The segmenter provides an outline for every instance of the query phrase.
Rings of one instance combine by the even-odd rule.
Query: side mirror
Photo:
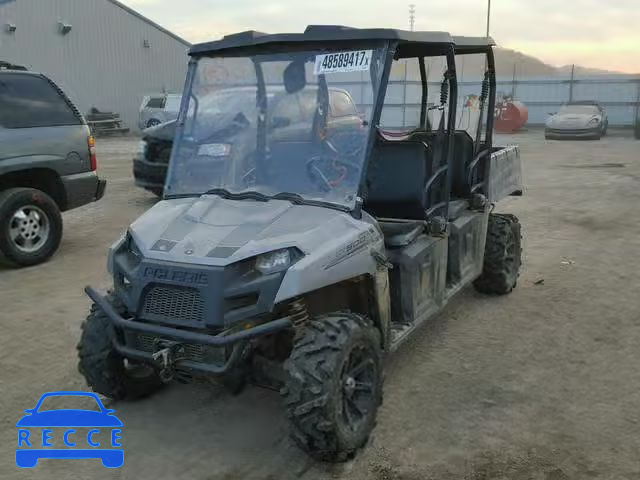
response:
[[[283,128],[286,127],[290,126],[291,122],[289,118],[276,116],[272,118],[271,123],[271,129]]]
[[[303,89],[306,85],[306,74],[304,61],[294,61],[285,68],[283,75],[283,82],[287,93],[290,94],[295,93]]]
[[[556,114],[556,112],[548,112],[548,115],[552,116]]]
[[[25,408],[24,413],[28,414],[32,414],[34,410],[32,409],[26,409]]]
[[[115,410],[113,409],[105,409],[104,413],[108,414],[109,415],[113,414],[114,412],[115,414]]]

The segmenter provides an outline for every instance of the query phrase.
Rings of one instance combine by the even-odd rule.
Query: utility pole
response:
[[[415,21],[415,4],[410,4],[409,7],[409,21],[410,31],[414,31]]]
[[[490,25],[491,5],[491,0],[488,0],[487,13],[486,32],[486,37],[489,37],[490,33]]]
[[[575,76],[575,64],[572,64],[571,70],[571,74],[569,88],[569,102],[573,101],[573,95]]]

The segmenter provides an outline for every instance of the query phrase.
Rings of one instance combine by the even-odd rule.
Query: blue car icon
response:
[[[15,453],[16,466],[23,468],[31,468],[36,466],[39,459],[100,459],[104,467],[111,468],[118,468],[122,466],[124,461],[124,452],[120,445],[122,423],[114,414],[114,410],[106,409],[96,394],[89,392],[66,391],[44,393],[34,408],[25,410],[26,415],[17,422],[18,432],[18,448]],[[49,397],[66,397],[88,397],[94,399],[98,406],[100,411],[80,409],[60,409],[39,411],[44,400]],[[53,448],[52,428],[65,428],[62,439],[65,446],[70,448]],[[110,430],[110,448],[100,448],[100,443],[95,440],[101,429]],[[88,448],[74,448],[81,444],[83,438],[74,428],[91,428],[86,435],[86,443]],[[42,428],[42,437],[38,436],[31,428]]]

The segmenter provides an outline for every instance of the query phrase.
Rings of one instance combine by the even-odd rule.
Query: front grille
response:
[[[148,141],[145,159],[149,162],[153,163],[157,163],[167,165],[169,161],[171,153],[171,149],[172,145],[171,142],[155,141]]]
[[[184,343],[179,345],[181,350],[178,355],[181,358],[192,361],[201,363],[205,363],[205,357],[208,347],[203,345],[195,344],[188,344]],[[154,336],[145,334],[138,334],[136,340],[136,346],[139,350],[151,353],[155,353],[159,349],[158,338]]]
[[[183,321],[184,322],[203,322],[205,309],[204,302],[198,290],[191,288],[155,285],[148,289],[145,295],[141,313],[141,317],[153,320],[163,320],[169,322]]]
[[[548,129],[548,133],[560,135],[573,135],[588,134],[595,133],[594,129],[588,128],[590,129],[586,129],[582,128],[582,129],[575,128],[573,129]]]

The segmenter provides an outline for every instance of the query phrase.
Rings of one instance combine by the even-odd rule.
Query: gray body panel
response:
[[[490,166],[490,170],[491,174],[488,181],[487,196],[489,201],[494,203],[504,199],[510,195],[522,195],[523,187],[522,167],[521,160],[520,151],[518,146],[512,145],[511,146],[495,148],[491,155]]]
[[[387,255],[394,267],[390,274],[392,327],[390,345],[392,350],[398,348],[416,328],[439,312],[453,296],[479,276],[482,272],[487,229],[488,211],[479,211],[463,210],[450,222],[448,236],[431,236],[423,233],[405,247],[387,249]]]
[[[0,175],[13,171],[29,168],[45,168],[55,171],[60,177],[90,171],[90,163],[87,138],[90,134],[89,129],[86,125],[72,125],[68,126],[42,127],[10,129],[0,128]]]
[[[137,260],[127,253],[127,246],[122,239],[115,243],[109,255],[110,269],[113,273],[116,292],[133,312],[140,312],[149,290],[157,286],[170,288],[167,292],[188,288],[205,310],[201,318],[187,318],[181,324],[193,327],[222,327],[272,310],[274,305],[305,293],[360,275],[374,275],[378,268],[370,250],[384,251],[383,239],[373,220],[365,214],[363,220],[356,220],[350,214],[329,208],[292,204],[286,201],[227,200],[210,194],[197,198],[165,200],[157,204],[130,226],[129,233],[140,254]],[[296,248],[304,255],[285,272],[268,275],[258,274],[253,268],[253,257],[283,248]],[[242,297],[244,310],[231,312],[224,305]],[[170,319],[151,313],[145,320],[171,323]],[[123,274],[132,286],[124,286]]]

